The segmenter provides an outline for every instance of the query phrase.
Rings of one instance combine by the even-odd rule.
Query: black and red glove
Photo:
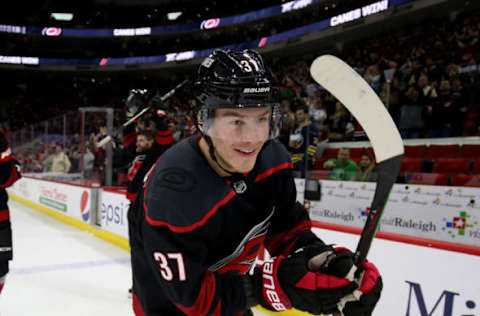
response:
[[[380,297],[383,286],[382,279],[378,270],[374,264],[370,262],[366,262],[360,269],[360,276],[355,280],[361,286],[348,295],[341,299],[338,306],[344,316],[370,316],[372,313],[374,308]]]
[[[321,271],[310,271],[309,262],[313,256],[324,253],[326,258],[336,251],[331,247],[319,242],[318,244],[300,249],[288,257],[279,256],[265,261],[260,269],[256,269],[252,277],[252,291],[257,303],[270,310],[281,311],[293,308],[313,314],[329,314],[338,311],[337,305],[341,298],[351,293],[359,286],[355,283],[343,277],[351,270],[353,263],[350,255],[346,261],[347,256],[340,256],[342,260],[332,260],[329,265],[331,271],[341,272],[338,276],[326,274]]]
[[[4,162],[10,160],[11,156],[11,151],[7,140],[4,134],[2,129],[0,129],[0,162]]]

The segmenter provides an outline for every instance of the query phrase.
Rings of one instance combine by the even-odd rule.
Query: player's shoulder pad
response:
[[[282,143],[277,140],[270,140],[265,146],[260,153],[257,159],[257,169],[259,174],[262,174],[274,171],[287,170],[293,169],[293,165],[291,162],[290,154]]]
[[[222,178],[216,175],[208,165],[206,160],[195,146],[190,138],[172,147],[163,154],[154,168],[145,185],[144,200],[145,215],[148,223],[153,226],[164,226],[175,232],[179,233],[192,231],[201,226],[205,225],[210,217],[214,215],[221,206],[227,203],[235,194]]]

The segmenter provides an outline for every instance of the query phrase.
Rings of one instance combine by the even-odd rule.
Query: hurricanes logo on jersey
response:
[[[256,259],[259,252],[263,250],[263,244],[270,224],[270,220],[274,213],[273,209],[267,218],[252,228],[246,235],[232,254],[220,260],[209,268],[210,271],[222,273],[230,271],[235,271],[240,274],[246,274],[255,262]]]

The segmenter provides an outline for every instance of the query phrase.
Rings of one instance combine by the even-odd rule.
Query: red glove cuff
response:
[[[262,290],[263,296],[265,300],[274,310],[279,311],[283,311],[291,309],[292,305],[290,300],[282,288],[278,280],[277,275],[278,269],[280,262],[285,258],[282,256],[270,259],[265,261],[262,268]]]
[[[364,272],[361,284],[359,289],[357,289],[363,293],[367,293],[371,291],[380,277],[380,274],[378,270],[374,264],[370,262],[365,262],[362,268]]]

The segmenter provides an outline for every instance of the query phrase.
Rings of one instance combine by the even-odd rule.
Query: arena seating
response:
[[[434,162],[433,172],[438,173],[443,173],[451,175],[455,174],[464,173],[468,173],[470,170],[471,161],[467,158],[437,158]]]
[[[457,157],[459,149],[459,145],[457,144],[454,144],[450,145],[429,145],[428,150],[425,158],[429,159],[444,158],[453,158]]]
[[[402,163],[400,169],[400,174],[414,172],[420,172],[421,168],[422,160],[421,158],[408,158],[408,157],[402,159]]]
[[[417,146],[405,146],[405,152],[404,157],[413,158],[423,158],[427,149],[428,148],[424,145],[419,145]]]
[[[466,144],[467,145],[462,145],[460,149],[459,157],[468,158],[475,158],[480,157],[480,145]]]
[[[480,145],[472,144],[459,145],[457,144],[433,144],[431,145],[409,145],[405,146],[405,154],[400,168],[398,181],[408,183],[417,184],[440,185],[465,186],[480,186]],[[315,167],[311,174],[314,179],[328,179],[330,172],[327,170],[323,170],[323,163],[328,159],[336,157],[338,153],[338,148],[326,148],[321,158],[316,159]],[[350,159],[354,161],[358,164],[362,153],[370,153],[374,158],[374,153],[372,147],[359,147],[357,148],[350,148],[351,155]]]

